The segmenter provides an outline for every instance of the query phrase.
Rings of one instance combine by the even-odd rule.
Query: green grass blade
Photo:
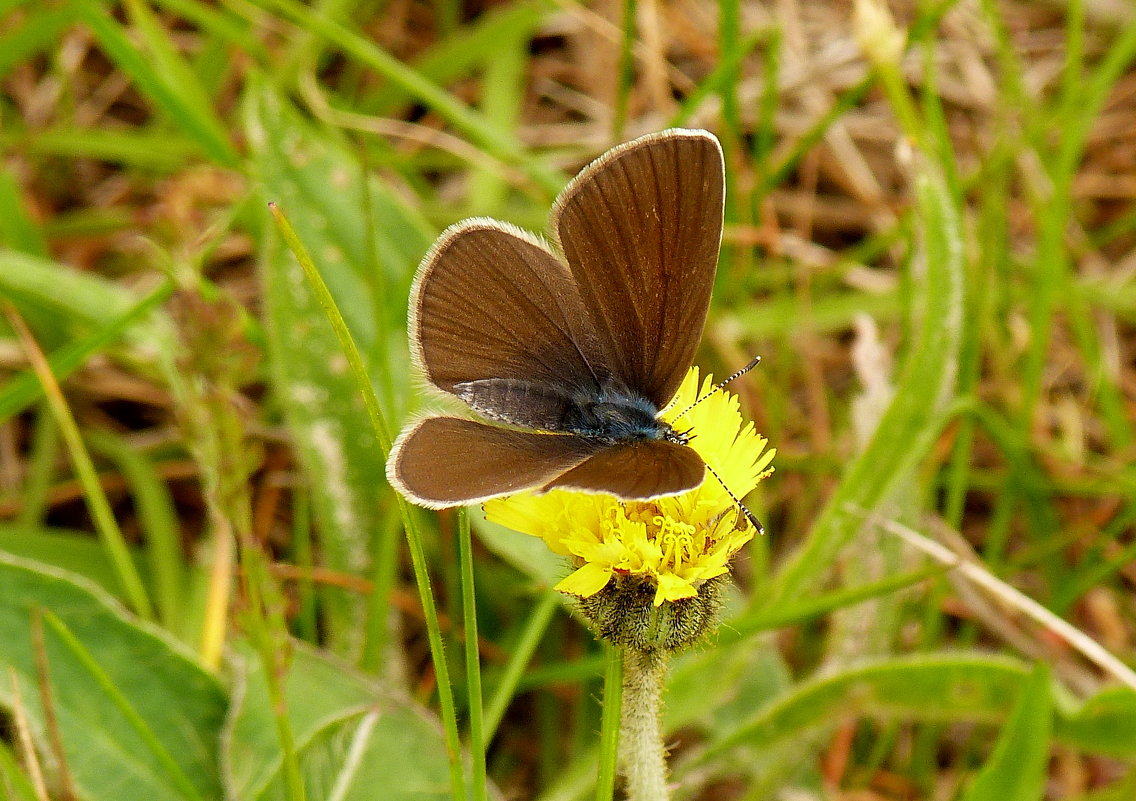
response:
[[[1040,801],[1044,796],[1048,770],[1050,738],[1053,722],[1052,698],[1049,671],[1042,665],[1038,665],[1025,680],[1017,694],[1017,700],[1003,729],[993,752],[974,781],[959,801]]]
[[[548,591],[543,594],[528,618],[516,643],[510,648],[508,661],[498,680],[485,714],[485,742],[491,742],[510,702],[514,696],[525,669],[531,660],[556,611],[563,603],[563,596],[556,592]]]
[[[44,7],[17,26],[7,27],[0,36],[0,80],[7,78],[14,68],[32,58],[35,54],[46,50],[56,42],[65,28],[74,21],[74,14],[66,7],[55,8]],[[0,16],[6,13],[0,9]]]
[[[486,765],[486,741],[481,675],[480,652],[476,606],[472,538],[468,511],[462,507],[458,512],[458,534],[466,676],[469,717],[469,739],[472,767],[471,780],[473,801],[487,801]]]
[[[511,39],[500,39],[494,47],[494,57],[486,64],[482,84],[481,111],[492,124],[509,133],[515,131],[526,88],[529,55],[527,39],[515,36]],[[503,208],[508,196],[509,187],[497,172],[484,169],[475,169],[470,179],[468,202],[482,214],[488,215],[497,213]]]
[[[79,18],[89,26],[108,56],[130,77],[141,92],[152,100],[159,109],[167,115],[176,127],[187,132],[210,158],[223,166],[234,167],[240,162],[225,127],[198,85],[192,73],[172,51],[162,36],[147,22],[148,14],[139,0],[135,0],[134,9],[142,23],[139,28],[150,46],[146,51],[138,48],[116,20],[95,0],[74,0],[73,6]],[[172,74],[160,70],[172,70]]]
[[[604,645],[605,659],[604,685],[602,701],[602,717],[598,757],[599,763],[595,788],[595,801],[613,801],[620,731],[623,670],[623,656],[621,650],[612,646]]]
[[[690,117],[706,98],[716,93],[728,92],[743,62],[759,44],[769,44],[771,37],[767,31],[743,37],[732,44],[714,70],[690,94],[683,98],[677,111],[667,123],[667,127],[681,127],[687,124]]]
[[[396,498],[401,511],[427,628],[431,654],[436,674],[451,770],[451,789],[455,799],[461,801],[467,797],[460,757],[461,749],[451,683],[418,521],[406,500],[397,494]],[[281,233],[302,268],[309,283],[335,332],[365,405],[369,421],[384,456],[388,456],[392,440],[389,428],[386,423],[360,353],[332,296],[306,250],[281,212],[272,206],[272,212]]]
[[[15,525],[31,530],[41,523],[48,505],[48,497],[59,452],[59,430],[46,404],[42,404],[39,412],[36,416],[30,446],[30,453],[25,473],[23,485],[20,490],[20,499],[22,506]]]
[[[151,583],[160,621],[167,629],[180,632],[186,584],[186,567],[182,555],[181,533],[176,509],[169,489],[148,457],[122,438],[104,431],[90,431],[86,439],[95,451],[112,460],[122,472],[129,486],[140,523],[147,556]]]
[[[904,480],[928,451],[945,419],[945,410],[954,387],[964,314],[964,266],[960,220],[943,178],[928,164],[916,178],[916,190],[921,219],[922,241],[918,259],[924,269],[915,286],[914,303],[921,315],[893,398],[863,452],[852,462],[803,543],[773,582],[767,607],[804,594],[808,586],[827,570],[835,554],[855,533],[860,522],[847,516],[850,505],[873,510],[900,481]]]
[[[806,680],[774,700],[733,730],[716,732],[716,738],[702,760],[748,743],[766,749],[786,740],[799,739],[816,730],[864,716],[879,720],[962,721],[994,723],[1004,720],[1027,672],[1019,661],[998,657],[968,654],[934,654],[890,658]]]
[[[770,608],[763,608],[739,618],[729,621],[717,638],[720,643],[727,644],[757,633],[801,623],[862,602],[888,595],[945,573],[951,567],[933,565],[916,571],[896,575],[862,585],[844,588],[800,601]]]
[[[31,155],[70,158],[89,158],[142,169],[169,172],[181,167],[200,150],[192,139],[181,135],[176,131],[157,131],[148,129],[112,130],[71,128],[63,127],[23,132],[14,124],[9,130],[0,130],[0,146]],[[85,209],[92,214],[96,211]]]
[[[173,290],[173,282],[167,281],[105,324],[90,336],[67,344],[51,354],[48,362],[58,381],[64,379],[76,370],[91,356],[117,341],[127,331],[170,297]],[[8,419],[26,409],[42,395],[42,386],[34,372],[30,370],[12,379],[0,388],[0,422]],[[4,280],[0,269],[0,283]]]
[[[270,60],[270,54],[262,42],[252,34],[249,24],[224,7],[219,8],[200,0],[156,0],[156,4],[191,22],[202,31],[211,34],[221,41],[251,55],[261,64],[267,64]]]
[[[524,0],[492,7],[469,24],[437,42],[410,63],[416,73],[437,85],[444,85],[461,77],[495,56],[498,42],[527,41],[546,19],[554,5],[546,0]],[[399,107],[413,103],[416,97],[401,85],[391,81],[364,99],[361,110],[368,113],[388,115]]]
[[[282,13],[296,23],[318,33],[351,57],[374,69],[385,78],[433,109],[459,131],[491,154],[521,169],[542,189],[553,194],[559,192],[566,182],[565,176],[534,159],[522,157],[526,150],[519,141],[446,91],[385,51],[373,42],[338,23],[313,12],[295,0],[258,0],[267,6]]]
[[[145,619],[153,618],[153,610],[148,594],[134,563],[101,484],[78,427],[47,361],[23,321],[12,307],[5,303],[3,309],[16,332],[42,386],[53,415],[67,445],[74,469],[83,488],[84,496],[100,539],[116,571],[123,593],[139,616]]]
[[[42,228],[33,221],[27,212],[22,196],[22,191],[12,171],[0,171],[0,247],[7,248],[43,258],[48,257],[48,246]],[[4,51],[0,44],[0,52]]]

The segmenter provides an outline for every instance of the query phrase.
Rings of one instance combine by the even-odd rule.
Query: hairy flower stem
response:
[[[622,696],[622,717],[620,733],[620,762],[625,781],[627,801],[667,801],[669,794],[667,783],[666,753],[662,738],[661,721],[662,690],[666,671],[666,656],[660,651],[642,651],[628,647],[624,653],[624,666]]]

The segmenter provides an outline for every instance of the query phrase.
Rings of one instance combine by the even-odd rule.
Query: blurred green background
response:
[[[539,541],[474,521],[473,571],[487,723],[482,746],[468,735],[471,678],[460,656],[466,632],[454,513],[411,514],[411,538],[384,476],[384,432],[372,428],[347,356],[266,206],[278,203],[311,254],[359,348],[389,433],[423,405],[405,343],[406,296],[414,269],[441,228],[468,215],[492,216],[543,233],[551,199],[581,166],[615,143],[668,126],[707,127],[721,138],[727,161],[726,235],[699,366],[723,376],[760,353],[762,365],[734,385],[747,416],[778,450],[777,471],[749,501],[769,531],[741,556],[721,633],[673,665],[666,708],[675,799],[957,799],[1136,799],[1136,641],[1136,11],[1122,0],[849,2],[648,0],[300,2],[293,0],[0,0],[0,664],[0,796],[13,799],[448,799],[461,783],[455,740],[487,758],[490,798],[593,798],[602,660],[599,645],[550,587],[567,570]],[[419,591],[429,573],[437,614]]]

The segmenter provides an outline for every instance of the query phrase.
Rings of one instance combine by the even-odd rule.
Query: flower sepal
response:
[[[657,589],[655,580],[644,576],[616,571],[602,589],[592,595],[579,598],[579,609],[595,633],[611,644],[645,653],[677,653],[699,642],[714,629],[723,600],[722,595],[730,580],[726,574],[702,582],[693,596],[660,604],[655,603]]]

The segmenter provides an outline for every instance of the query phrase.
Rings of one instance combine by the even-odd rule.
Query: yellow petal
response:
[[[589,562],[561,581],[554,588],[555,590],[578,597],[585,598],[596,594],[606,586],[612,575],[612,569],[600,564]]]

